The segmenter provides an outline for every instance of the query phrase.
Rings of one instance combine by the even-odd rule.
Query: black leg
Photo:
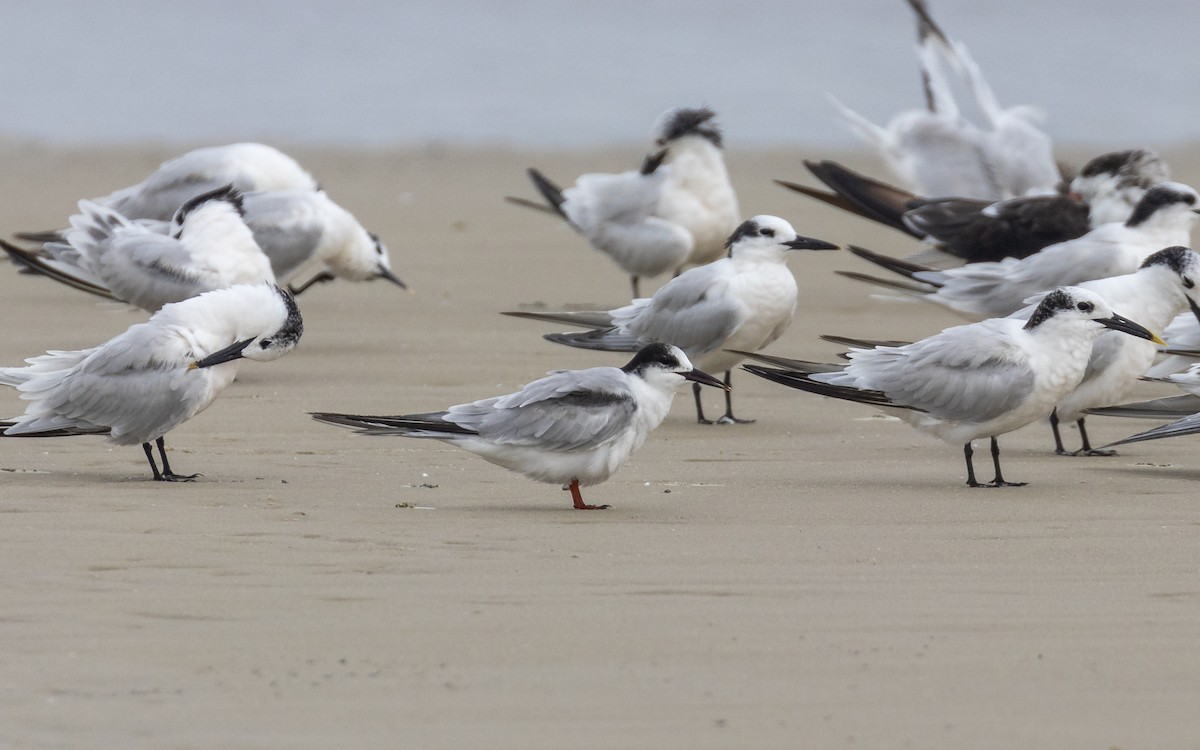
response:
[[[748,424],[756,422],[752,419],[739,419],[733,416],[732,410],[731,371],[726,371],[724,381],[725,385],[730,388],[725,391],[725,397],[726,409],[725,413],[717,422],[721,424]]]
[[[1024,486],[1026,483],[1021,482],[1017,483],[1005,481],[1002,476],[999,458],[1000,453],[996,436],[991,436],[991,452],[993,460],[995,472],[995,477],[989,486],[997,487]]]
[[[325,270],[315,275],[313,278],[297,287],[293,284],[289,284],[288,289],[294,296],[298,296],[315,284],[333,281],[336,279],[332,272]]]
[[[153,456],[153,451],[150,443],[147,442],[142,444],[143,449],[151,467],[154,481],[163,481],[163,475],[160,473]]]
[[[1080,455],[1092,457],[1105,457],[1118,455],[1116,450],[1107,450],[1095,449],[1091,446],[1090,441],[1085,428],[1085,418],[1081,417],[1077,422],[1078,427],[1082,440],[1082,448],[1074,455]]]
[[[703,424],[714,424],[711,420],[706,419],[704,416],[701,400],[701,387],[699,383],[693,383],[693,391],[695,402],[698,423]]]
[[[976,487],[985,486],[978,483],[975,476],[972,459],[973,455],[973,450],[971,442],[964,443],[964,454],[967,470],[967,485],[970,487]]]
[[[184,475],[178,475],[172,472],[165,451],[165,440],[161,435],[156,441],[162,464],[162,474],[154,477],[155,480],[160,481],[183,482],[192,481],[201,475],[200,474]],[[144,444],[148,456],[150,452],[149,443]]]
[[[639,285],[639,276],[634,275],[630,277],[631,279],[632,291],[633,299],[637,299],[640,298]]]
[[[1055,453],[1058,455],[1071,455],[1065,448],[1061,438],[1059,427],[1059,420],[1056,409],[1051,414],[1049,419],[1052,430],[1055,443]]]

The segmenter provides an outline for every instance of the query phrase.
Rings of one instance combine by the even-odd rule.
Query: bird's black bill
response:
[[[407,285],[387,267],[380,266],[378,270],[378,277],[386,279],[396,285],[403,289],[408,289]]]
[[[1161,338],[1144,327],[1120,315],[1114,314],[1111,318],[1101,319],[1097,321],[1107,328],[1152,341],[1156,344],[1165,346],[1167,344]]]
[[[1198,322],[1200,322],[1200,306],[1196,302],[1189,298],[1188,302],[1192,313]]]
[[[192,369],[205,368],[237,359],[242,358],[244,350],[256,339],[252,337],[235,343],[204,358],[194,362],[190,365],[188,369]]]
[[[719,388],[725,391],[732,391],[731,386],[712,376],[700,370],[695,369],[683,374],[683,378],[703,385],[707,385]]]
[[[790,249],[797,250],[807,249],[808,250],[834,250],[839,249],[838,245],[821,240],[813,238],[798,236],[796,239],[782,243]]]

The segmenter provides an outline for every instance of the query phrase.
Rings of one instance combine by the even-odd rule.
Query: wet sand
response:
[[[735,374],[735,407],[753,426],[695,425],[689,393],[681,392],[670,417],[613,479],[584,493],[611,511],[577,513],[559,487],[536,484],[438,442],[361,438],[309,420],[310,410],[389,413],[427,410],[510,391],[550,369],[622,363],[625,356],[566,349],[539,338],[553,326],[496,315],[528,304],[613,306],[627,300],[627,279],[556,221],[502,203],[503,194],[532,195],[522,171],[532,164],[565,181],[582,171],[619,170],[639,159],[632,147],[576,154],[428,148],[382,152],[292,150],[334,196],[387,241],[408,295],[385,283],[324,285],[301,296],[306,333],[296,352],[272,364],[251,363],[213,407],[166,437],[176,471],[204,473],[193,485],[151,483],[141,451],[90,438],[4,441],[0,445],[1,745],[13,748],[406,748],[1185,747],[1195,743],[1200,685],[1200,527],[1196,510],[1197,442],[1189,439],[1133,445],[1108,460],[1056,458],[1047,426],[1034,425],[1001,439],[1006,477],[1030,486],[1011,490],[968,490],[960,451],[869,410]],[[0,143],[6,194],[0,212],[3,232],[60,226],[78,199],[133,182],[180,148],[65,149]],[[872,301],[870,290],[831,273],[864,265],[845,253],[808,253],[791,258],[802,291],[797,320],[770,352],[819,360],[835,355],[818,333],[912,340],[959,321],[932,306]],[[6,321],[0,362],[100,343],[145,316],[7,268],[0,275]],[[804,234],[904,255],[913,241],[785,192],[771,178],[804,179],[801,158],[831,156],[794,149],[729,155],[744,214],[776,213]],[[1149,422],[1092,419],[1091,436],[1100,444],[1146,428]],[[1200,161],[1183,149],[1164,150],[1182,181],[1200,184]],[[842,154],[847,163],[882,175],[870,158]],[[0,413],[16,414],[22,403],[8,390]],[[991,477],[985,450],[977,452],[980,475]]]

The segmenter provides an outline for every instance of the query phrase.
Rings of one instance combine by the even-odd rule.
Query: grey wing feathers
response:
[[[973,326],[961,326],[905,347],[885,347],[851,353],[851,362],[843,373],[817,377],[833,384],[850,385],[885,392],[893,403],[914,407],[941,419],[954,420],[988,421],[1012,409],[1024,399],[1032,389],[1035,377],[1033,370],[1015,354],[1002,346],[980,346],[980,332]]]
[[[626,430],[637,406],[627,386],[624,373],[616,368],[601,367],[584,370],[559,372],[530,383],[514,394],[451,407],[447,417],[463,427],[476,430],[480,437],[494,443],[531,446],[552,450],[584,450],[604,444]]]

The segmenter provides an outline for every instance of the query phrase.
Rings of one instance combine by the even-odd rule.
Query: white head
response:
[[[189,365],[189,369],[205,368],[243,358],[258,361],[270,361],[281,357],[294,349],[303,333],[303,320],[292,294],[274,285],[259,284],[255,285],[239,285],[211,292],[167,307],[176,308],[177,313],[184,313],[183,306],[193,302],[206,305],[234,319],[230,344],[199,359]]]
[[[1104,299],[1098,294],[1080,287],[1066,286],[1056,289],[1045,296],[1031,315],[1023,329],[1032,332],[1045,332],[1067,328],[1085,332],[1093,337],[1109,329],[1118,331],[1162,344],[1161,339],[1144,327],[1115,313]]]
[[[685,353],[677,346],[655,342],[640,349],[630,361],[620,369],[626,373],[639,378],[651,385],[671,392],[686,380],[702,384],[729,390],[727,386],[713,376],[695,369]]]
[[[742,222],[727,240],[725,246],[730,257],[736,259],[740,258],[783,261],[788,250],[807,249],[815,250],[838,249],[837,245],[820,240],[797,235],[790,223],[778,217],[767,215],[759,215]]]
[[[405,283],[392,272],[387,249],[376,235],[367,231],[352,214],[331,200],[321,191],[329,224],[317,254],[336,277],[354,281],[367,281],[383,277],[402,288],[407,288]]]
[[[1154,253],[1146,258],[1139,268],[1139,272],[1158,272],[1167,274],[1172,283],[1178,286],[1185,296],[1194,315],[1200,320],[1200,288],[1196,285],[1200,277],[1200,255],[1187,247],[1173,246]]]

